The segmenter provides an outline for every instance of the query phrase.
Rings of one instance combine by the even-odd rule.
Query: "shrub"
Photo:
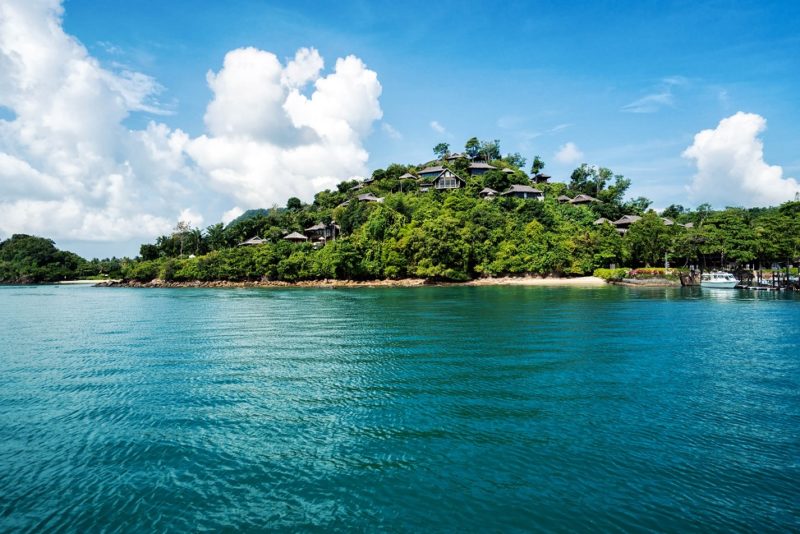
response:
[[[599,268],[594,271],[593,275],[607,281],[619,281],[627,277],[628,277],[629,269],[625,268],[619,268],[611,269],[603,268]]]

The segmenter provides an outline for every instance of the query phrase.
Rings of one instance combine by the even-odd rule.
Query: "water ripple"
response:
[[[0,529],[10,531],[334,530],[419,530],[792,531],[799,530],[800,429],[800,301],[790,295],[662,289],[450,288],[331,290],[143,290],[35,287],[0,289]]]

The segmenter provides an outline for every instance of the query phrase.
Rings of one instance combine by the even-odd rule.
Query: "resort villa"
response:
[[[490,171],[499,171],[510,177],[513,175],[524,176],[524,172],[507,167],[501,169],[484,161],[470,159],[468,155],[456,153],[447,155],[439,161],[433,162],[415,172],[413,167],[398,177],[401,187],[404,181],[416,181],[418,192],[443,191],[466,188],[469,182],[449,165],[458,161],[453,167],[467,171],[470,178],[484,175]],[[552,176],[538,173],[529,178],[527,184],[512,184],[505,190],[501,192],[487,186],[482,188],[477,194],[481,198],[491,200],[500,197],[542,201],[546,198],[544,192],[533,185],[540,184],[547,185]],[[295,231],[286,234],[283,239],[294,243],[310,242],[320,247],[330,240],[334,240],[340,234],[341,228],[333,221],[328,223],[321,222],[305,229],[302,233]],[[376,196],[372,191],[360,192],[376,181],[375,177],[362,180],[348,190],[356,193],[337,207],[348,207],[352,202],[365,203],[382,203],[385,198]],[[625,215],[615,221],[602,217],[594,221],[594,225],[611,224],[622,234],[626,233],[631,225],[642,218],[637,215]],[[556,197],[558,203],[579,206],[593,205],[602,201],[590,195],[581,193],[573,197],[562,194]],[[250,246],[268,242],[256,236],[239,244],[243,246]],[[668,226],[675,224],[671,219],[662,218],[663,223]],[[469,160],[468,165],[462,160]]]

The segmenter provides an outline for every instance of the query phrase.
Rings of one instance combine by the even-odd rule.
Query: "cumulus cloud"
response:
[[[209,179],[209,185],[221,193],[230,195],[240,206],[261,207],[277,203],[283,204],[292,195],[309,201],[317,190],[331,187],[349,175],[365,173],[368,155],[362,144],[363,138],[369,134],[372,123],[382,117],[379,99],[382,89],[375,72],[370,70],[355,56],[338,59],[331,75],[317,77],[323,62],[316,51],[301,50],[285,68],[274,54],[252,48],[242,48],[228,52],[220,72],[208,74],[208,83],[215,95],[204,116],[209,133],[189,141],[186,151]],[[301,82],[313,80],[314,89],[310,96],[303,95]]]
[[[555,155],[555,159],[559,162],[565,164],[570,164],[577,163],[584,157],[584,153],[572,142],[567,142],[559,148]]]
[[[22,231],[66,239],[121,240],[135,238],[148,239],[171,229],[179,218],[197,225],[224,215],[227,219],[244,208],[283,204],[290,195],[309,201],[315,192],[355,174],[365,174],[368,155],[362,142],[382,115],[379,99],[382,89],[376,74],[354,56],[338,59],[330,73],[324,75],[324,59],[314,48],[303,48],[284,63],[271,53],[253,48],[236,49],[227,53],[219,71],[209,71],[206,81],[213,94],[204,116],[207,133],[195,138],[155,120],[142,130],[127,129],[122,123],[131,113],[166,114],[158,99],[164,89],[155,79],[145,74],[102,66],[79,41],[62,31],[63,9],[59,0],[4,0],[0,5],[0,107],[12,111],[0,124],[0,236]]]
[[[64,33],[61,26],[62,7],[55,0],[9,1],[0,4],[0,105],[13,111],[13,119],[0,122],[0,233],[28,232],[57,237],[84,239],[123,239],[139,235],[153,235],[169,229],[172,221],[192,200],[185,195],[179,203],[174,193],[185,190],[186,177],[168,172],[184,167],[182,162],[175,162],[171,144],[181,137],[181,132],[167,132],[157,127],[137,132],[128,131],[120,123],[132,112],[162,112],[156,98],[161,89],[155,80],[143,74],[126,71],[116,72],[103,68],[78,41]]]
[[[766,120],[758,114],[739,112],[720,121],[716,128],[704,130],[695,135],[693,144],[682,153],[683,157],[690,160],[696,165],[697,171],[689,188],[690,197],[696,201],[710,202],[718,206],[732,205],[749,206],[774,205],[793,199],[795,194],[800,191],[800,184],[795,178],[784,178],[782,166],[766,164],[763,157],[763,143],[759,136],[766,128]]]

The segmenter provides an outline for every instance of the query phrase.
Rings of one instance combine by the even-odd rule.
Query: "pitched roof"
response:
[[[611,223],[611,221],[603,217],[601,217],[593,222],[594,225],[599,225],[607,223]]]
[[[480,161],[474,161],[469,165],[469,169],[495,169],[497,168],[487,163]]]
[[[290,240],[306,240],[309,239],[305,236],[297,232],[292,232],[283,237],[283,239]]]
[[[568,202],[572,200],[571,198],[567,196],[562,194],[557,197],[557,200],[560,202]]]
[[[418,170],[418,175],[439,173],[444,170],[444,167],[440,165],[436,165],[438,166],[430,166],[423,169],[419,171]]]
[[[453,160],[467,157],[463,154],[459,153],[452,153],[454,154],[450,154],[444,159],[449,160]]]
[[[668,218],[662,217],[662,220],[665,226],[670,226],[675,224],[674,221]]]
[[[238,244],[240,245],[238,246],[257,245],[262,244],[268,241],[257,236],[254,236]]]
[[[339,225],[338,225],[334,223],[330,223],[326,224],[322,222],[305,229],[306,232],[324,230],[331,227],[331,226],[335,227],[337,231],[340,229]]]
[[[534,174],[533,179],[538,182],[545,182],[551,178],[551,176],[546,174],[540,173],[539,173],[535,175]]]
[[[416,179],[416,175],[415,177],[413,174],[406,172],[406,173],[400,176],[399,179]]]
[[[497,195],[498,193],[497,191],[493,189],[488,187],[484,187],[479,193],[479,195],[487,195],[485,196],[493,195]]]
[[[356,197],[358,201],[373,202],[382,202],[384,198],[378,197],[371,193],[364,193],[366,194],[361,194]]]
[[[570,201],[572,204],[592,202],[599,202],[601,201],[589,195],[583,194],[579,194]]]
[[[445,173],[449,172],[451,176],[466,184],[466,180],[465,180],[449,169],[443,169],[437,176],[432,179],[432,182],[436,182],[439,178],[442,178]]]
[[[350,188],[351,191],[363,189],[363,188],[367,186],[363,183],[360,183]]]
[[[613,222],[614,225],[631,224],[641,219],[641,217],[636,215],[623,215],[621,218]]]
[[[507,174],[515,174],[513,173],[517,172],[512,169],[507,167],[505,168],[503,168],[501,172],[503,172]]]
[[[524,193],[539,194],[543,194],[541,191],[528,185],[523,185],[515,184],[511,185],[509,189],[502,193],[502,195],[506,195],[516,193]]]

